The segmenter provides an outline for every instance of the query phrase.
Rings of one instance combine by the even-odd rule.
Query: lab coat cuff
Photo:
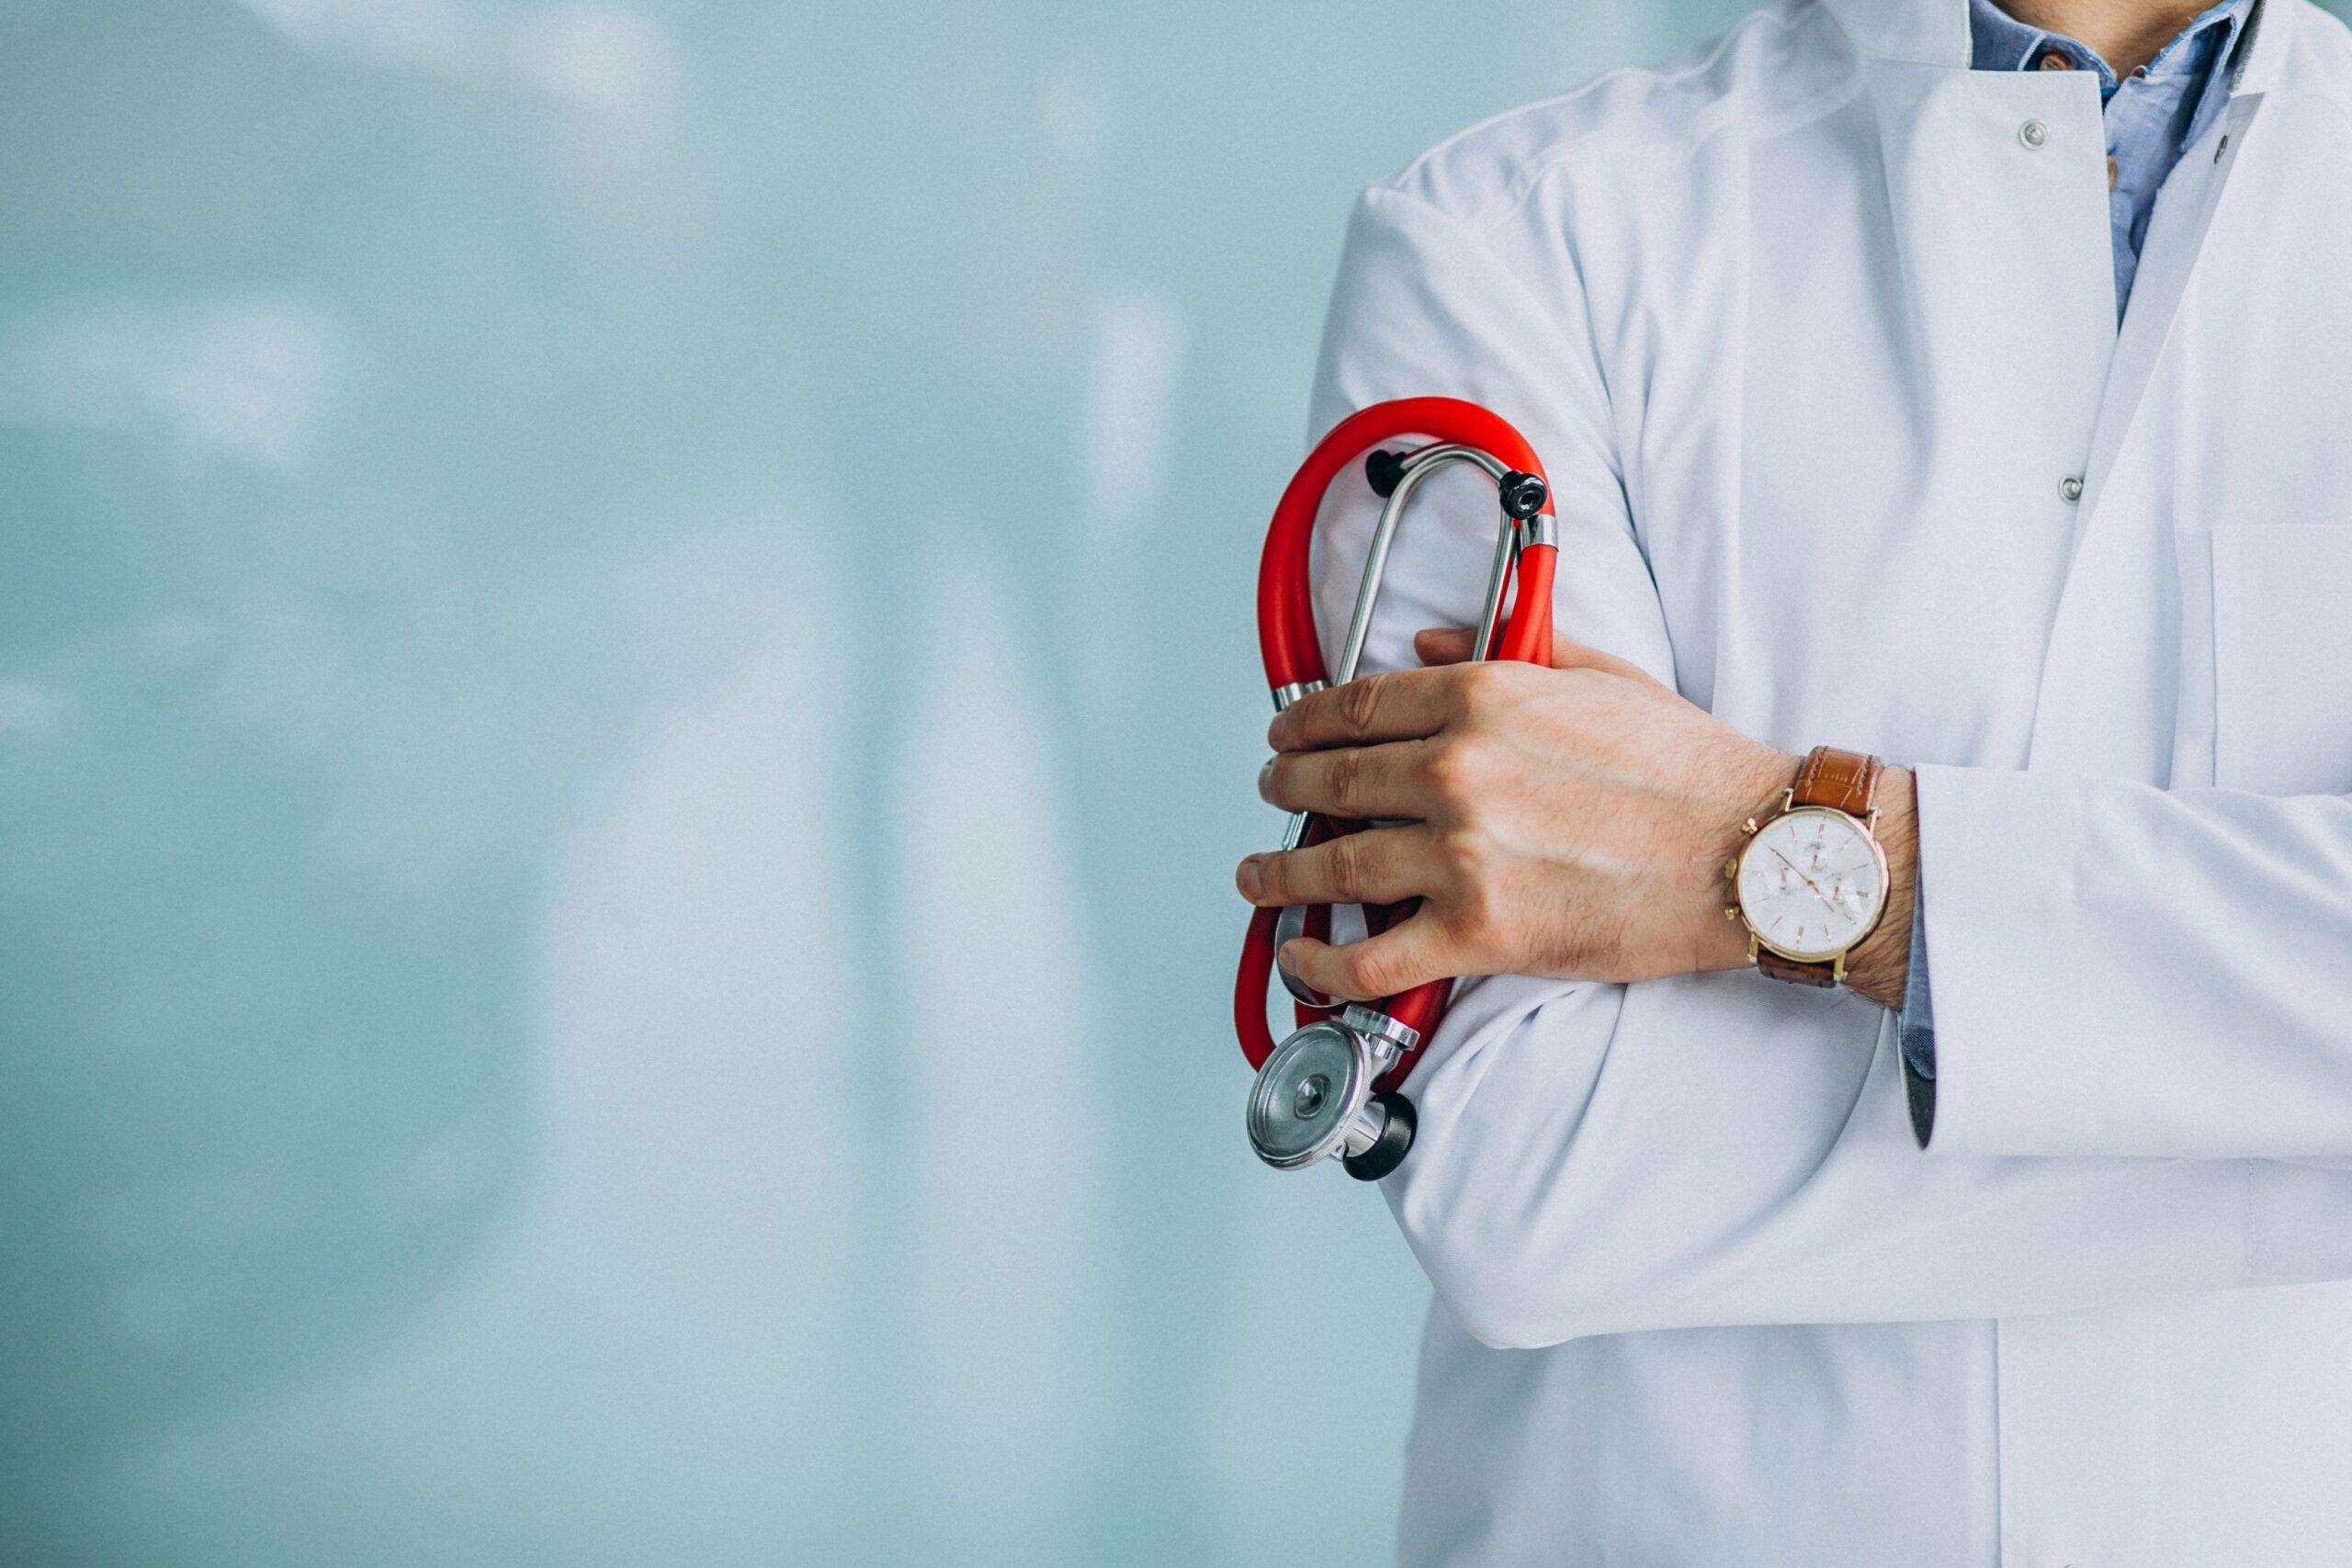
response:
[[[1937,889],[1933,932],[1921,922],[1915,939],[1922,976],[1932,967],[1932,1111],[1935,1153],[1998,1157],[2056,1153],[2096,1139],[2109,1043],[2079,1011],[2077,987],[2052,959],[2083,919],[2074,866],[2083,833],[2084,795],[2075,782],[2046,774],[1928,765],[1916,769],[1920,881]]]

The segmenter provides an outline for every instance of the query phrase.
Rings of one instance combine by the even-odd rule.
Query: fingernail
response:
[[[1277,759],[1270,758],[1261,767],[1257,782],[1258,791],[1261,798],[1271,803],[1270,789],[1272,777]]]
[[[1237,871],[1237,886],[1244,897],[1253,902],[1262,896],[1263,888],[1261,871],[1261,856],[1253,855],[1243,859]]]
[[[1298,972],[1292,954],[1292,944],[1286,944],[1277,952],[1276,957],[1279,966],[1286,973],[1295,975]]]

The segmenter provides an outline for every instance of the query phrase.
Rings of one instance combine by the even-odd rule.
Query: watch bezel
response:
[[[1733,878],[1733,901],[1754,945],[1792,962],[1807,964],[1838,963],[1870,938],[1884,918],[1892,889],[1890,869],[1883,846],[1877,840],[1871,822],[1833,807],[1818,805],[1789,806],[1755,829],[1736,858]],[[1808,815],[1834,818],[1851,825],[1868,845],[1880,879],[1875,907],[1870,919],[1854,937],[1835,948],[1819,951],[1793,951],[1766,938],[1758,928],[1746,897],[1745,874],[1749,855],[1762,847],[1765,831],[1792,818]]]

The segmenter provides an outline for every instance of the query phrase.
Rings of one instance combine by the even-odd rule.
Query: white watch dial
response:
[[[1756,833],[1739,861],[1737,899],[1750,928],[1764,944],[1793,959],[1815,961],[1828,959],[1849,949],[1872,929],[1883,906],[1887,878],[1883,854],[1860,822],[1843,813],[1821,807],[1799,807],[1771,819]]]

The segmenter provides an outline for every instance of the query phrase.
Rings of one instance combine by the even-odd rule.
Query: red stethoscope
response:
[[[1508,422],[1475,404],[1446,398],[1416,398],[1374,404],[1345,419],[1323,438],[1288,485],[1273,514],[1261,562],[1257,608],[1264,666],[1277,711],[1309,693],[1351,681],[1356,674],[1398,521],[1419,486],[1440,468],[1461,462],[1476,467],[1497,484],[1501,516],[1473,656],[1550,663],[1557,528],[1547,482],[1533,450]],[[1266,1004],[1277,948],[1300,934],[1330,940],[1333,909],[1316,906],[1255,911],[1244,946],[1235,994],[1235,1021],[1244,1054],[1257,1072],[1245,1116],[1250,1141],[1260,1158],[1281,1169],[1301,1168],[1337,1153],[1351,1176],[1374,1181],[1394,1170],[1411,1145],[1417,1122],[1412,1104],[1396,1092],[1418,1046],[1437,1027],[1454,982],[1437,980],[1367,1006],[1319,995],[1285,972],[1280,976],[1295,1000],[1298,1028],[1277,1045],[1268,1026]],[[1309,559],[1315,522],[1329,486],[1368,451],[1361,473],[1383,502],[1335,676],[1328,681],[1314,615]],[[1282,845],[1286,850],[1322,842],[1369,825],[1302,812],[1292,817]],[[1363,908],[1365,934],[1376,934],[1412,914],[1417,902]],[[1429,443],[1394,453],[1380,445],[1414,436]]]

